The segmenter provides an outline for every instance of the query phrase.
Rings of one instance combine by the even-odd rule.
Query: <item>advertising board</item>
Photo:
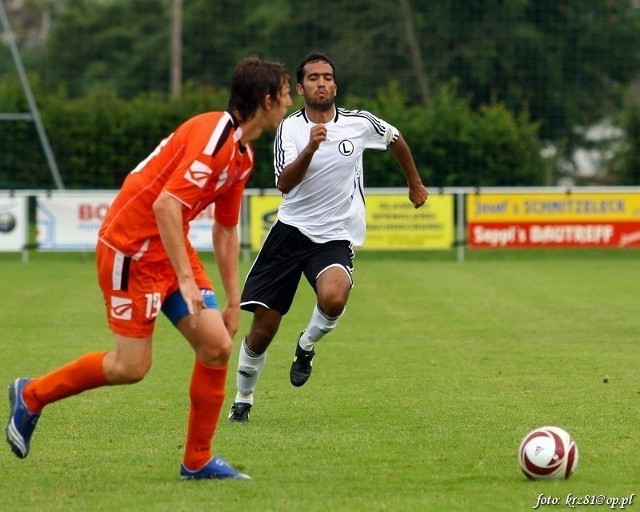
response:
[[[473,248],[542,247],[561,247],[565,248],[588,247],[640,247],[640,195],[631,193],[581,192],[577,193],[508,193],[468,194],[466,200],[468,247]]]

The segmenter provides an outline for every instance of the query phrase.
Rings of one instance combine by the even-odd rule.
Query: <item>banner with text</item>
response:
[[[586,192],[588,193],[512,194],[469,194],[466,198],[466,207],[468,247],[475,248],[538,247],[640,247],[640,194],[626,193]]]
[[[367,198],[367,235],[363,249],[451,249],[454,241],[454,221],[453,210],[454,198],[453,194],[430,195],[427,203],[421,209],[415,209],[404,194],[382,194],[368,193]],[[280,195],[250,196],[250,242],[252,250],[259,250],[271,226],[276,219],[278,208],[282,200]]]
[[[367,203],[366,217],[367,227],[367,235],[364,248],[376,249],[451,249],[454,242],[454,196],[450,194],[430,194],[428,200],[420,209],[415,209],[409,200],[407,194],[390,195],[380,194],[369,194],[366,199]]]
[[[27,243],[28,229],[27,197],[17,197],[8,193],[0,195],[0,252],[12,252],[21,251]]]
[[[43,195],[37,196],[36,205],[37,241],[39,249],[48,250],[94,250],[97,240],[97,235],[101,224],[117,192],[76,193],[66,192],[53,195]],[[211,205],[190,223],[189,239],[194,247],[199,250],[212,250],[213,205]]]

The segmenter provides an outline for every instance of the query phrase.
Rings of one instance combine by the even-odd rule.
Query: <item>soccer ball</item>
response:
[[[531,480],[546,479],[568,479],[576,468],[578,461],[578,450],[575,441],[571,435],[561,428],[553,426],[546,426],[534,430],[528,433],[521,442],[518,454],[520,467],[525,475]]]

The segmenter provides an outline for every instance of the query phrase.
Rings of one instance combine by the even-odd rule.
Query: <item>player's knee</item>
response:
[[[232,350],[232,341],[228,338],[210,343],[200,349],[197,354],[197,358],[204,364],[210,366],[223,366],[227,364],[231,356]]]
[[[336,293],[327,295],[320,299],[319,297],[318,305],[323,314],[329,318],[337,318],[343,313],[346,306],[347,297],[342,294]]]
[[[345,309],[349,294],[350,289],[345,286],[333,286],[329,287],[325,286],[318,289],[317,300],[318,298],[318,307],[324,315],[330,318],[335,318],[341,315]]]

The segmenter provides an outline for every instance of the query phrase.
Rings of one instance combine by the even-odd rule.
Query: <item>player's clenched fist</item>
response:
[[[318,149],[321,142],[325,141],[327,136],[327,127],[323,124],[318,124],[313,126],[310,130],[309,144],[314,151]]]

